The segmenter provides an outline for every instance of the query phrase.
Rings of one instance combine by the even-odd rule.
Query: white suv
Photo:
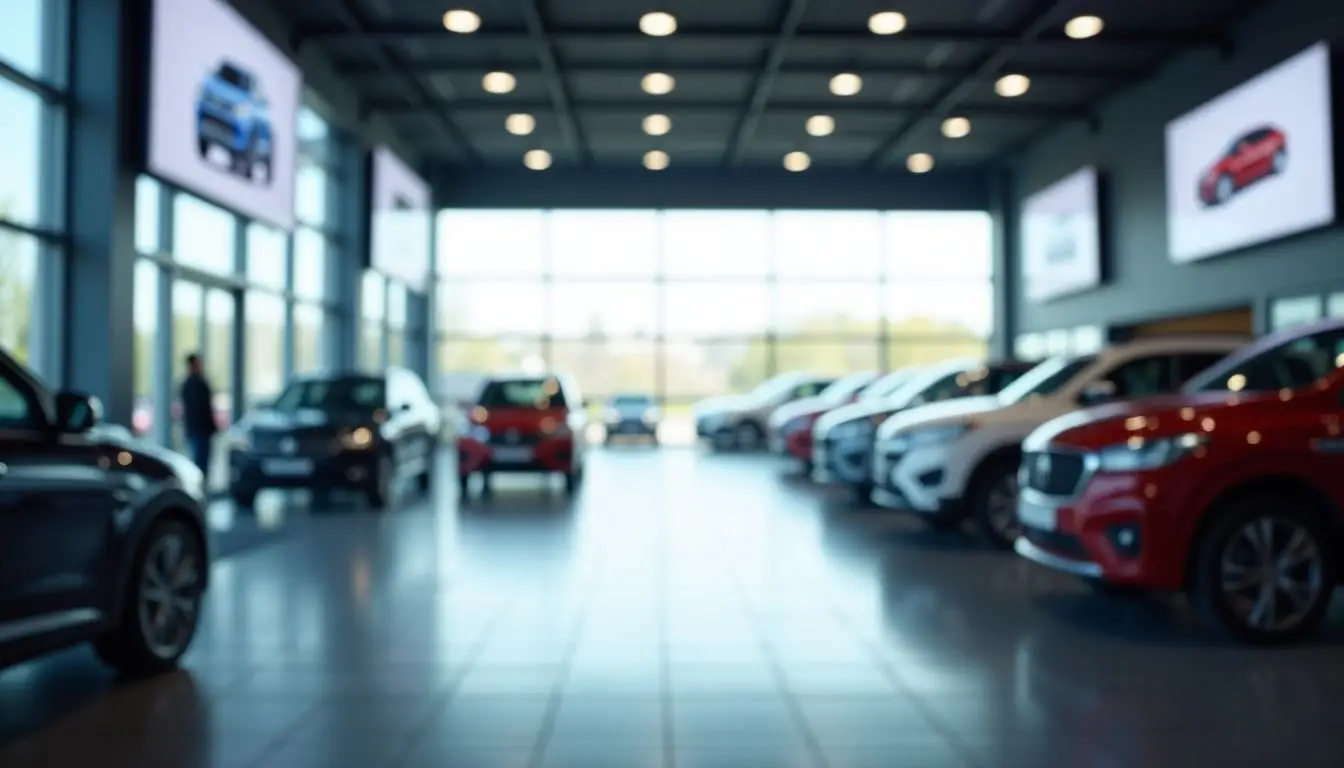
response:
[[[1016,513],[1017,475],[1021,441],[1040,424],[1079,408],[1104,401],[1173,392],[1185,381],[1249,341],[1246,337],[1210,336],[1155,337],[1114,347],[1095,355],[1057,357],[1041,363],[994,397],[964,399],[918,407],[892,416],[878,428],[873,457],[874,501],[882,506],[914,511],[935,527],[952,528],[973,517],[987,540],[1006,549],[1019,533]]]
[[[696,403],[693,409],[697,437],[707,438],[716,450],[736,449],[749,450],[764,447],[767,435],[767,421],[771,413],[780,406],[799,399],[817,395],[833,382],[835,378],[800,372],[790,372],[777,375],[761,384],[749,394],[712,398]]]

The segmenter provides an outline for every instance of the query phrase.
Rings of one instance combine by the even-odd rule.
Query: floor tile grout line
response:
[[[567,683],[588,617],[592,594],[590,586],[590,590],[580,603],[578,615],[574,620],[569,639],[562,657],[556,683],[550,694],[540,728],[526,763],[529,768],[539,768],[543,760],[553,734]],[[599,575],[604,568],[600,565],[596,569]],[[592,580],[597,583],[597,577]]]

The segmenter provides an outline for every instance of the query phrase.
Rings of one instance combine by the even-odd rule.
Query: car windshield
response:
[[[818,397],[826,402],[837,403],[847,401],[866,386],[872,379],[871,374],[858,374],[843,377],[833,382],[820,392]]]
[[[218,75],[220,79],[241,89],[246,90],[250,88],[251,78],[245,73],[232,65],[224,64],[219,67]]]
[[[329,380],[305,380],[291,383],[274,403],[273,409],[283,412],[292,412],[304,409],[313,409],[325,411],[341,411],[370,412],[385,406],[385,384],[382,379],[366,378],[341,378]]]
[[[748,396],[751,400],[758,402],[770,402],[792,389],[798,382],[798,377],[791,375],[784,375],[767,380],[754,389]]]
[[[1049,359],[1036,366],[999,392],[1000,400],[1005,404],[1012,404],[1033,396],[1050,396],[1063,387],[1076,375],[1097,359],[1094,355],[1072,357],[1064,356]]]
[[[652,399],[646,395],[616,395],[609,401],[613,407],[622,408],[647,407],[652,405]]]
[[[1344,364],[1344,328],[1332,327],[1319,332],[1286,340],[1261,351],[1249,350],[1247,354],[1234,354],[1215,364],[1186,383],[1182,390],[1187,393],[1222,391],[1266,392],[1284,389],[1298,389],[1309,385]]]
[[[905,369],[884,375],[864,390],[860,396],[860,400],[874,400],[886,397],[894,393],[910,382],[916,371],[909,369]]]
[[[566,407],[564,396],[558,381],[552,378],[498,380],[487,383],[478,400],[478,404],[484,408],[533,409],[541,410]]]

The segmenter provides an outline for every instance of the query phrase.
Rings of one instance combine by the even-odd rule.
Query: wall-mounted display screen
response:
[[[432,221],[432,200],[429,186],[390,150],[380,146],[373,151],[371,162],[371,266],[379,272],[402,281],[412,290],[425,291],[430,278],[430,240]]]
[[[1099,286],[1102,278],[1098,189],[1099,177],[1096,168],[1085,167],[1025,199],[1022,206],[1022,266],[1025,294],[1030,301],[1042,301]]]
[[[1330,224],[1336,215],[1329,45],[1320,43],[1168,124],[1166,131],[1166,173],[1169,252],[1173,262],[1188,262]]]
[[[234,9],[220,0],[156,0],[153,12],[147,158],[148,172],[198,195],[248,216],[290,229],[294,221],[296,119],[301,97],[302,81],[298,68]]]

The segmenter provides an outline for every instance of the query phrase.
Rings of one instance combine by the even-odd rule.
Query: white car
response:
[[[876,485],[872,499],[882,506],[916,512],[934,527],[952,528],[973,517],[986,539],[1003,548],[1011,546],[1019,530],[1016,514],[1017,476],[1021,441],[1037,427],[1051,419],[1081,407],[1112,400],[1173,392],[1185,381],[1250,341],[1242,336],[1163,336],[1130,342],[1093,355],[1056,357],[1041,363],[994,397],[969,398],[912,409],[893,416],[879,427],[872,460]]]
[[[784,454],[801,449],[800,437],[806,437],[806,452],[798,454],[794,457],[805,461],[811,458],[810,429],[817,419],[829,411],[855,401],[865,390],[879,379],[879,375],[872,370],[844,375],[837,379],[816,396],[799,399],[779,407],[770,414],[767,423],[771,453]]]
[[[692,411],[698,438],[707,438],[716,450],[749,450],[764,447],[767,435],[767,421],[772,411],[785,404],[803,398],[817,395],[833,382],[835,378],[800,372],[788,372],[776,376],[761,384],[749,394],[713,398],[696,403]]]

